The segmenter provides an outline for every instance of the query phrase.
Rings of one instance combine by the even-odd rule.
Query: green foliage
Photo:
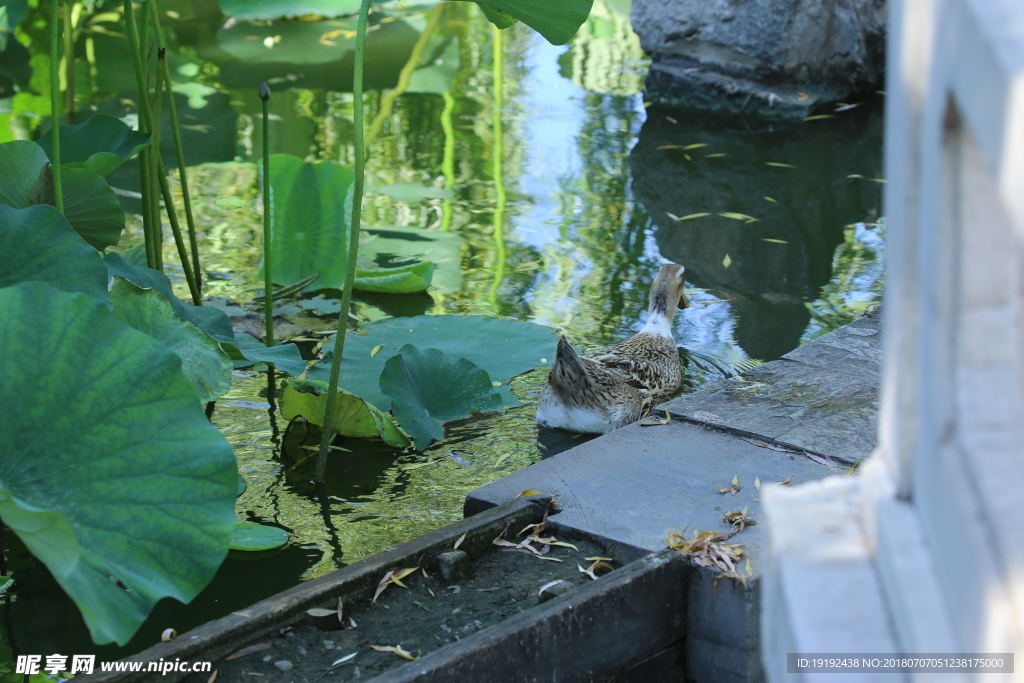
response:
[[[475,412],[503,412],[502,397],[494,390],[487,372],[467,359],[448,355],[434,348],[422,350],[411,344],[407,344],[386,362],[380,380],[380,390],[392,400],[392,410],[404,430],[412,436],[417,450],[422,450],[433,440],[444,439],[443,423],[468,417]]]
[[[506,385],[508,380],[541,364],[541,359],[552,359],[556,342],[555,331],[536,324],[499,318],[443,315],[394,318],[363,326],[366,334],[350,334],[347,339],[341,370],[340,387],[361,396],[381,410],[391,410],[391,399],[378,390],[378,381],[386,361],[398,353],[405,344],[413,343],[420,348],[435,348],[449,355],[466,358],[487,372],[491,380],[503,383],[498,389],[506,408],[520,405]],[[329,376],[332,353],[328,353],[324,360],[308,369],[307,378],[326,381]],[[371,356],[376,346],[381,346],[378,352]]]
[[[391,266],[428,258],[434,265],[433,275],[430,284],[433,291],[448,293],[461,291],[463,278],[461,263],[461,253],[465,240],[454,232],[408,227],[388,226],[384,227],[363,227],[362,232],[369,237],[360,244],[359,254],[360,263],[368,261],[379,266]]]
[[[281,528],[253,523],[237,523],[235,527],[229,546],[231,550],[250,551],[262,551],[276,548],[286,545],[290,537],[289,533]]]
[[[107,288],[107,270],[99,254],[78,236],[61,213],[53,206],[39,205],[16,210],[0,203],[0,254],[17,256],[0,259],[0,289],[25,281],[41,281],[65,292],[81,292],[110,303]]]
[[[154,289],[167,300],[174,313],[201,330],[221,344],[230,359],[236,361],[247,359],[256,362],[274,363],[276,369],[291,375],[301,374],[306,368],[298,348],[293,344],[278,345],[269,349],[260,344],[240,348],[232,329],[230,320],[224,312],[211,306],[198,307],[182,301],[173,293],[170,281],[164,273],[143,266],[130,264],[118,253],[109,253],[104,257],[110,276],[123,278],[138,287],[145,289]]]
[[[180,372],[180,359],[148,336],[121,324],[102,301],[83,294],[61,292],[43,283],[26,282],[0,290],[0,377],[0,407],[10,428],[0,430],[0,516],[47,567],[79,607],[96,643],[127,642],[156,602],[167,595],[187,603],[207,584],[223,559],[233,527],[237,469],[231,446],[203,415],[191,385]]]
[[[359,8],[360,0],[219,0],[221,10],[224,14],[235,18],[261,21],[314,15],[326,17],[337,17],[355,14]]]
[[[560,0],[556,3],[549,0],[476,0],[476,4],[480,6],[488,20],[500,28],[506,28],[518,19],[535,30],[553,45],[564,45],[572,38],[589,15],[592,5],[592,0]]]
[[[60,125],[60,145],[62,168],[84,168],[104,177],[149,144],[151,135],[133,130],[119,119],[105,114],[93,114],[84,122],[75,126]],[[52,128],[39,140],[39,144],[48,158],[52,160]]]
[[[102,177],[84,168],[62,168],[62,185],[65,217],[73,229],[94,248],[101,249],[117,244],[125,224],[125,217],[117,197]],[[43,149],[35,143],[20,140],[0,144],[0,203],[17,209],[40,204],[54,204],[54,190],[50,164]]]
[[[354,176],[350,169],[330,161],[309,163],[288,154],[271,155],[272,175],[271,185],[272,243],[274,258],[274,278],[277,283],[287,285],[316,273],[320,274],[316,287],[339,288],[343,287],[348,256],[348,237]],[[263,277],[262,266],[258,277]]]
[[[434,264],[430,262],[423,262],[392,268],[376,270],[356,270],[353,288],[363,291],[387,293],[411,293],[425,290],[431,284],[434,268]]]
[[[358,396],[339,389],[335,405],[335,429],[337,435],[361,438],[372,438],[379,437],[392,446],[399,447],[409,446],[409,442],[386,414]],[[311,380],[290,380],[285,384],[281,399],[281,411],[284,418],[290,420],[301,415],[314,424],[323,427],[327,401],[328,383]]]
[[[142,289],[120,277],[115,277],[110,288],[110,295],[115,316],[130,327],[147,334],[178,355],[182,362],[182,371],[195,389],[201,403],[216,400],[230,389],[233,365],[216,340],[175,313],[169,301],[154,289]]]

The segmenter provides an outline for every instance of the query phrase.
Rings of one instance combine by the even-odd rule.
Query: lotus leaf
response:
[[[0,204],[0,254],[18,254],[17,258],[8,258],[0,261],[0,288],[26,281],[43,281],[62,291],[85,293],[109,303],[107,288],[107,271],[99,254],[76,234],[62,214],[54,207],[41,204],[17,210]]]
[[[276,548],[286,545],[290,536],[288,532],[278,527],[249,523],[237,523],[232,535],[230,545],[230,550],[253,551],[262,551]]]
[[[406,344],[386,362],[380,378],[380,390],[392,400],[392,411],[405,431],[412,436],[417,450],[423,450],[433,440],[444,439],[443,423],[467,417],[476,412],[504,411],[501,396],[495,391],[487,372],[467,359],[446,354],[434,348],[422,350],[411,344]]]
[[[94,114],[83,123],[76,125],[61,125],[61,167],[86,168],[101,176],[105,176],[118,167],[142,148],[149,145],[151,135],[134,130],[117,118],[106,114]],[[39,139],[39,144],[52,162],[52,128]]]
[[[505,383],[513,377],[551,361],[557,339],[553,329],[526,322],[478,316],[460,316],[444,315],[395,318],[364,325],[365,334],[349,334],[346,340],[339,387],[358,394],[383,411],[391,410],[391,400],[376,388],[386,360],[398,353],[403,344],[413,343],[420,348],[436,348],[449,355],[464,357],[486,370],[491,380],[503,383],[498,389],[506,408],[521,405]],[[326,381],[329,376],[331,357],[329,352],[324,360],[307,370],[307,378]],[[383,345],[377,354],[370,356],[377,345]],[[324,344],[332,349],[333,339]]]
[[[336,404],[336,430],[339,435],[361,438],[370,438],[379,437],[392,446],[404,447],[409,445],[409,441],[394,424],[387,415],[360,397],[339,388]],[[323,427],[326,408],[328,386],[327,382],[308,380],[291,380],[285,383],[281,398],[281,413],[284,418],[290,420],[297,416],[301,415],[314,424]]]
[[[356,270],[353,288],[363,291],[390,293],[411,293],[425,290],[430,285],[434,269],[434,264],[430,262],[424,262],[399,267],[376,270]]]
[[[182,371],[195,389],[201,403],[216,400],[230,389],[233,365],[216,340],[175,313],[169,301],[154,289],[142,289],[121,277],[115,277],[109,290],[115,316],[129,326],[147,334],[177,354],[182,361]]]
[[[235,522],[234,502],[237,483],[237,464],[230,444],[204,416],[193,389],[180,371],[180,358],[147,336],[120,323],[103,302],[85,294],[61,292],[43,283],[25,282],[0,290],[0,408],[9,427],[0,431],[0,516],[46,566],[79,607],[96,643],[127,643],[157,601],[166,596],[188,603],[211,579],[224,558]]]
[[[475,0],[480,7],[500,11],[503,15],[485,11],[485,17],[500,28],[507,28],[510,24],[506,15],[521,21],[535,30],[553,45],[562,45],[571,40],[590,13],[593,0],[560,0],[556,3],[549,0]]]
[[[367,259],[383,267],[396,265],[400,262],[414,260],[428,260],[435,265],[431,283],[432,290],[446,293],[460,291],[462,284],[461,250],[465,240],[454,232],[407,227],[388,226],[384,227],[363,227],[362,232],[370,237],[362,242],[359,249],[359,260]]]
[[[117,244],[125,224],[125,217],[117,197],[102,177],[84,168],[62,168],[62,187],[64,198],[64,214],[73,229],[94,248],[101,249]],[[23,208],[34,205],[54,203],[54,188],[49,162],[43,149],[35,143],[21,140],[0,144],[0,203],[15,208]]]

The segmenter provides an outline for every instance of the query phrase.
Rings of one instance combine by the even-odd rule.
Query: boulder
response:
[[[645,88],[648,100],[672,107],[758,116],[768,119],[802,119],[823,104],[847,99],[879,86],[884,74],[885,0],[633,0],[630,18],[644,50],[654,58]]]

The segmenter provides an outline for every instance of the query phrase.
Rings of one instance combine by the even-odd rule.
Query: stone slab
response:
[[[705,390],[681,396],[658,407],[673,415],[728,431],[761,438],[785,446],[849,463],[867,459],[877,442],[878,397],[881,359],[879,315],[863,317],[851,324],[821,337],[787,354],[780,360],[764,364],[741,376],[720,382]]]
[[[550,528],[567,527],[650,552],[664,548],[670,531],[695,530],[729,531],[730,525],[722,520],[722,514],[749,506],[750,513],[756,520],[761,492],[753,486],[757,477],[763,488],[790,478],[793,484],[845,471],[840,467],[824,465],[800,454],[765,448],[731,434],[680,421],[663,425],[647,427],[631,425],[523,469],[471,492],[467,497],[464,511],[467,516],[512,499],[522,491],[531,488],[558,499],[561,512],[549,518]],[[760,527],[752,526],[735,539],[748,547],[755,574],[763,541]],[[742,489],[736,494],[720,494],[716,487],[726,489],[737,475]]]

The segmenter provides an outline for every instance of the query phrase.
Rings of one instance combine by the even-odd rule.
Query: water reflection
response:
[[[823,286],[830,281],[833,252],[843,240],[844,225],[876,218],[881,196],[880,107],[867,106],[843,113],[841,119],[820,120],[786,130],[744,130],[699,120],[675,120],[665,112],[651,110],[629,159],[634,196],[650,213],[661,256],[686,265],[688,281],[722,299],[729,299],[735,314],[735,339],[748,355],[770,361],[797,347],[811,317],[805,303],[815,300]],[[712,214],[684,220],[679,219],[701,213]],[[727,212],[747,217],[724,217]]]
[[[661,262],[685,263],[694,304],[728,298],[676,317],[679,343],[728,358],[776,358],[808,336],[829,330],[877,295],[881,246],[875,226],[879,199],[880,129],[877,104],[784,132],[736,130],[694,121],[670,122],[663,112],[645,112],[640,94],[644,59],[628,24],[628,1],[595,1],[593,16],[569,47],[552,47],[521,26],[495,36],[470,3],[444,3],[431,10],[405,13],[372,33],[370,88],[366,101],[372,129],[367,180],[371,187],[409,181],[452,190],[455,197],[411,203],[368,192],[363,215],[376,264],[389,266],[410,255],[410,231],[428,229],[440,235],[427,255],[445,261],[430,292],[411,296],[356,293],[353,310],[360,322],[428,313],[497,314],[558,326],[584,351],[632,335],[645,321],[649,285]],[[543,372],[531,372],[512,383],[525,406],[451,426],[446,440],[417,455],[358,440],[338,441],[321,488],[310,484],[317,434],[300,425],[273,424],[265,375],[243,369],[212,417],[233,445],[247,488],[238,501],[239,520],[280,525],[292,532],[292,546],[268,555],[229,557],[210,586],[188,607],[164,600],[128,648],[93,648],[70,600],[43,579],[38,594],[18,593],[14,623],[25,624],[22,645],[30,652],[95,652],[114,658],[149,645],[169,625],[181,631],[461,517],[465,492],[592,438],[538,428],[531,418]],[[352,107],[347,22],[226,22],[211,2],[177,0],[167,32],[174,44],[178,108],[184,122],[189,179],[207,281],[204,292],[237,317],[259,288],[260,218],[255,160],[263,154],[258,81],[272,80],[271,152],[352,164]],[[92,95],[80,94],[99,111],[130,117],[134,84],[117,63],[124,41],[97,33]],[[39,113],[17,105],[6,133],[28,135]],[[46,572],[25,553],[11,557],[29,585]],[[299,329],[336,329],[337,319],[288,314]],[[110,177],[113,185],[129,192],[138,188],[136,168],[129,164]],[[131,216],[122,248],[141,241],[138,219]],[[165,262],[177,262],[172,239],[166,238]],[[728,212],[753,216],[755,223],[718,216]],[[683,221],[671,219],[705,211],[713,216]],[[691,385],[708,379],[690,365]],[[169,147],[163,150],[169,169],[176,163]]]

